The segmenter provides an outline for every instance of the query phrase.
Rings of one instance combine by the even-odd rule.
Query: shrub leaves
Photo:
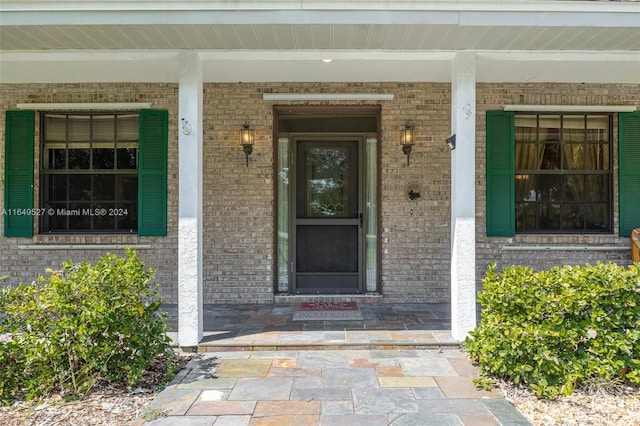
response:
[[[155,271],[144,267],[133,249],[127,248],[125,258],[109,254],[100,258],[96,264],[65,262],[61,271],[50,271],[36,283],[19,285],[13,288],[5,288],[0,295],[0,334],[8,333],[11,337],[9,341],[0,341],[0,402],[9,402],[17,397],[38,398],[54,391],[77,397],[83,396],[100,380],[133,384],[159,355],[166,355],[172,363],[164,318],[158,311],[161,304],[157,289],[149,285]]]
[[[526,266],[510,266],[498,274],[495,264],[489,265],[479,297],[482,313],[480,324],[463,343],[472,360],[478,362],[481,373],[528,385],[539,397],[552,398],[560,394],[569,395],[577,385],[592,379],[640,383],[640,274],[637,265],[626,268],[611,263],[598,265],[564,266],[536,272]]]

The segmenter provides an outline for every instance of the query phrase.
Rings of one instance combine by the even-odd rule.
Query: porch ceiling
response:
[[[640,2],[540,1],[394,1],[281,0],[273,2],[239,1],[52,1],[10,0],[0,3],[0,82],[121,81],[177,81],[177,56],[182,51],[198,51],[204,59],[205,79],[214,81],[450,81],[450,59],[456,51],[479,51],[478,76],[480,81],[597,81],[640,82]],[[319,62],[325,57],[336,61],[328,67]]]
[[[42,25],[0,26],[0,50],[5,51],[90,50],[148,50],[171,49],[208,50],[346,50],[380,51],[514,50],[619,51],[640,49],[640,27],[552,27],[503,25],[499,26],[464,26],[457,24],[143,24],[117,25]]]

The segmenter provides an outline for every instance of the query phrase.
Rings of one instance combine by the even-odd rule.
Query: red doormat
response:
[[[304,302],[300,304],[300,311],[343,311],[358,310],[357,303],[355,302]]]

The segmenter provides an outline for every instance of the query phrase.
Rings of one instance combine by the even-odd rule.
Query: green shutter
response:
[[[640,112],[636,112],[626,113],[619,113],[618,117],[619,167],[619,208],[620,214],[619,225],[620,229],[619,236],[629,237],[633,229],[640,228]]]
[[[507,111],[488,111],[486,115],[486,189],[487,193],[486,204],[487,236],[513,236],[515,232],[515,160],[514,113]]]
[[[167,232],[167,161],[168,139],[168,112],[164,110],[141,110],[140,115],[138,186],[138,235],[143,236],[165,236]]]
[[[7,111],[5,123],[5,155],[4,232],[5,237],[31,237],[33,233],[33,216],[31,212],[34,206],[33,201],[34,167],[34,149],[35,111]]]

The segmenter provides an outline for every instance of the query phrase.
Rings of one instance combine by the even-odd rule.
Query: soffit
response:
[[[0,3],[0,51],[189,49],[202,50],[400,50],[626,50],[640,50],[640,2],[551,1],[454,1],[388,1],[284,0],[272,2],[238,1],[53,1],[12,0]]]
[[[583,27],[483,26],[465,26],[437,24],[264,24],[160,25],[156,24],[137,25],[56,25],[0,27],[0,51],[92,50],[150,50],[167,49],[212,50],[354,50],[373,51],[380,50],[403,51],[464,50],[601,50],[605,51],[640,50],[640,28]]]
[[[239,1],[55,1],[3,0],[0,4],[0,82],[131,81],[177,81],[180,52],[197,52],[203,59],[204,81],[450,81],[452,57],[459,51],[477,52],[478,81],[522,81],[639,82],[640,78],[640,2],[564,1],[392,1],[284,0],[272,2]],[[319,62],[324,58],[336,59],[330,68]]]

